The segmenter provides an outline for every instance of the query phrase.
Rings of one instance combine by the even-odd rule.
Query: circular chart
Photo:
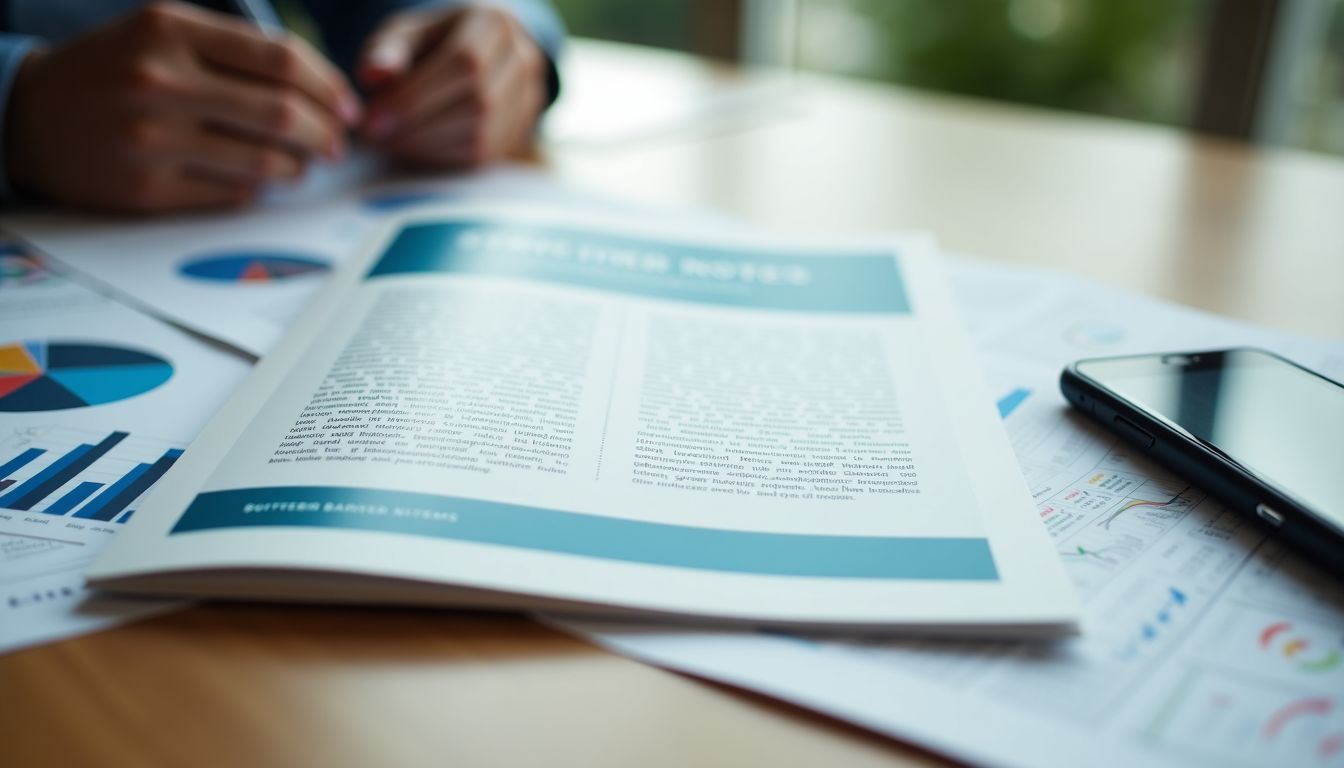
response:
[[[48,273],[39,260],[26,252],[19,246],[12,244],[0,243],[0,286],[15,286],[28,285],[43,281],[48,277]]]
[[[132,349],[91,343],[30,341],[0,344],[0,412],[27,412],[69,409],[115,402],[150,391],[167,381],[174,374],[171,364],[162,358]]]
[[[237,283],[266,283],[306,276],[313,276],[328,272],[331,268],[327,262],[309,255],[283,251],[269,251],[257,250],[220,252],[203,255],[186,262],[180,268],[180,273],[187,277],[207,281]]]

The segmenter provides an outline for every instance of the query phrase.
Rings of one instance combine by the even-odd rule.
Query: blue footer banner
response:
[[[176,534],[215,529],[271,526],[380,531],[654,565],[751,574],[835,578],[994,581],[999,578],[986,538],[845,536],[745,531],[665,524],[429,494],[373,489],[330,487],[275,487],[214,491],[198,495],[171,532]]]

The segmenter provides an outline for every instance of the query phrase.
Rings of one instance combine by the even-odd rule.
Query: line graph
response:
[[[1070,550],[1060,551],[1060,556],[1066,560],[1092,561],[1114,567],[1130,559],[1136,554],[1137,547],[1129,542],[1115,543],[1095,548],[1091,548],[1081,545],[1076,545]]]
[[[1133,510],[1148,508],[1160,510],[1170,509],[1174,511],[1178,506],[1189,507],[1189,500],[1183,498],[1184,494],[1191,489],[1188,485],[1165,500],[1152,500],[1136,498],[1129,498],[1103,519],[1101,527],[1109,531],[1113,523],[1126,513]]]

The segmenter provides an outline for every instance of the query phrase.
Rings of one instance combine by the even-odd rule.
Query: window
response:
[[[1257,127],[1257,137],[1263,141],[1344,155],[1344,0],[1297,0],[1283,4],[1275,35]]]
[[[1243,0],[641,0],[555,0],[574,34],[743,58],[972,96],[1186,127],[1193,122],[1213,13],[1246,10]],[[1257,7],[1275,20],[1263,33],[1270,50],[1258,91],[1252,136],[1260,141],[1344,154],[1344,0],[1260,0]]]

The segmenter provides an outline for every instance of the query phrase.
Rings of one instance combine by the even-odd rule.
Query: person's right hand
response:
[[[57,202],[96,208],[143,213],[246,204],[268,180],[297,177],[313,156],[337,159],[345,153],[345,131],[359,119],[359,101],[341,74],[309,46],[296,38],[272,39],[240,19],[176,3],[156,3],[59,47],[30,53],[16,77],[7,114],[4,157],[12,186]]]

